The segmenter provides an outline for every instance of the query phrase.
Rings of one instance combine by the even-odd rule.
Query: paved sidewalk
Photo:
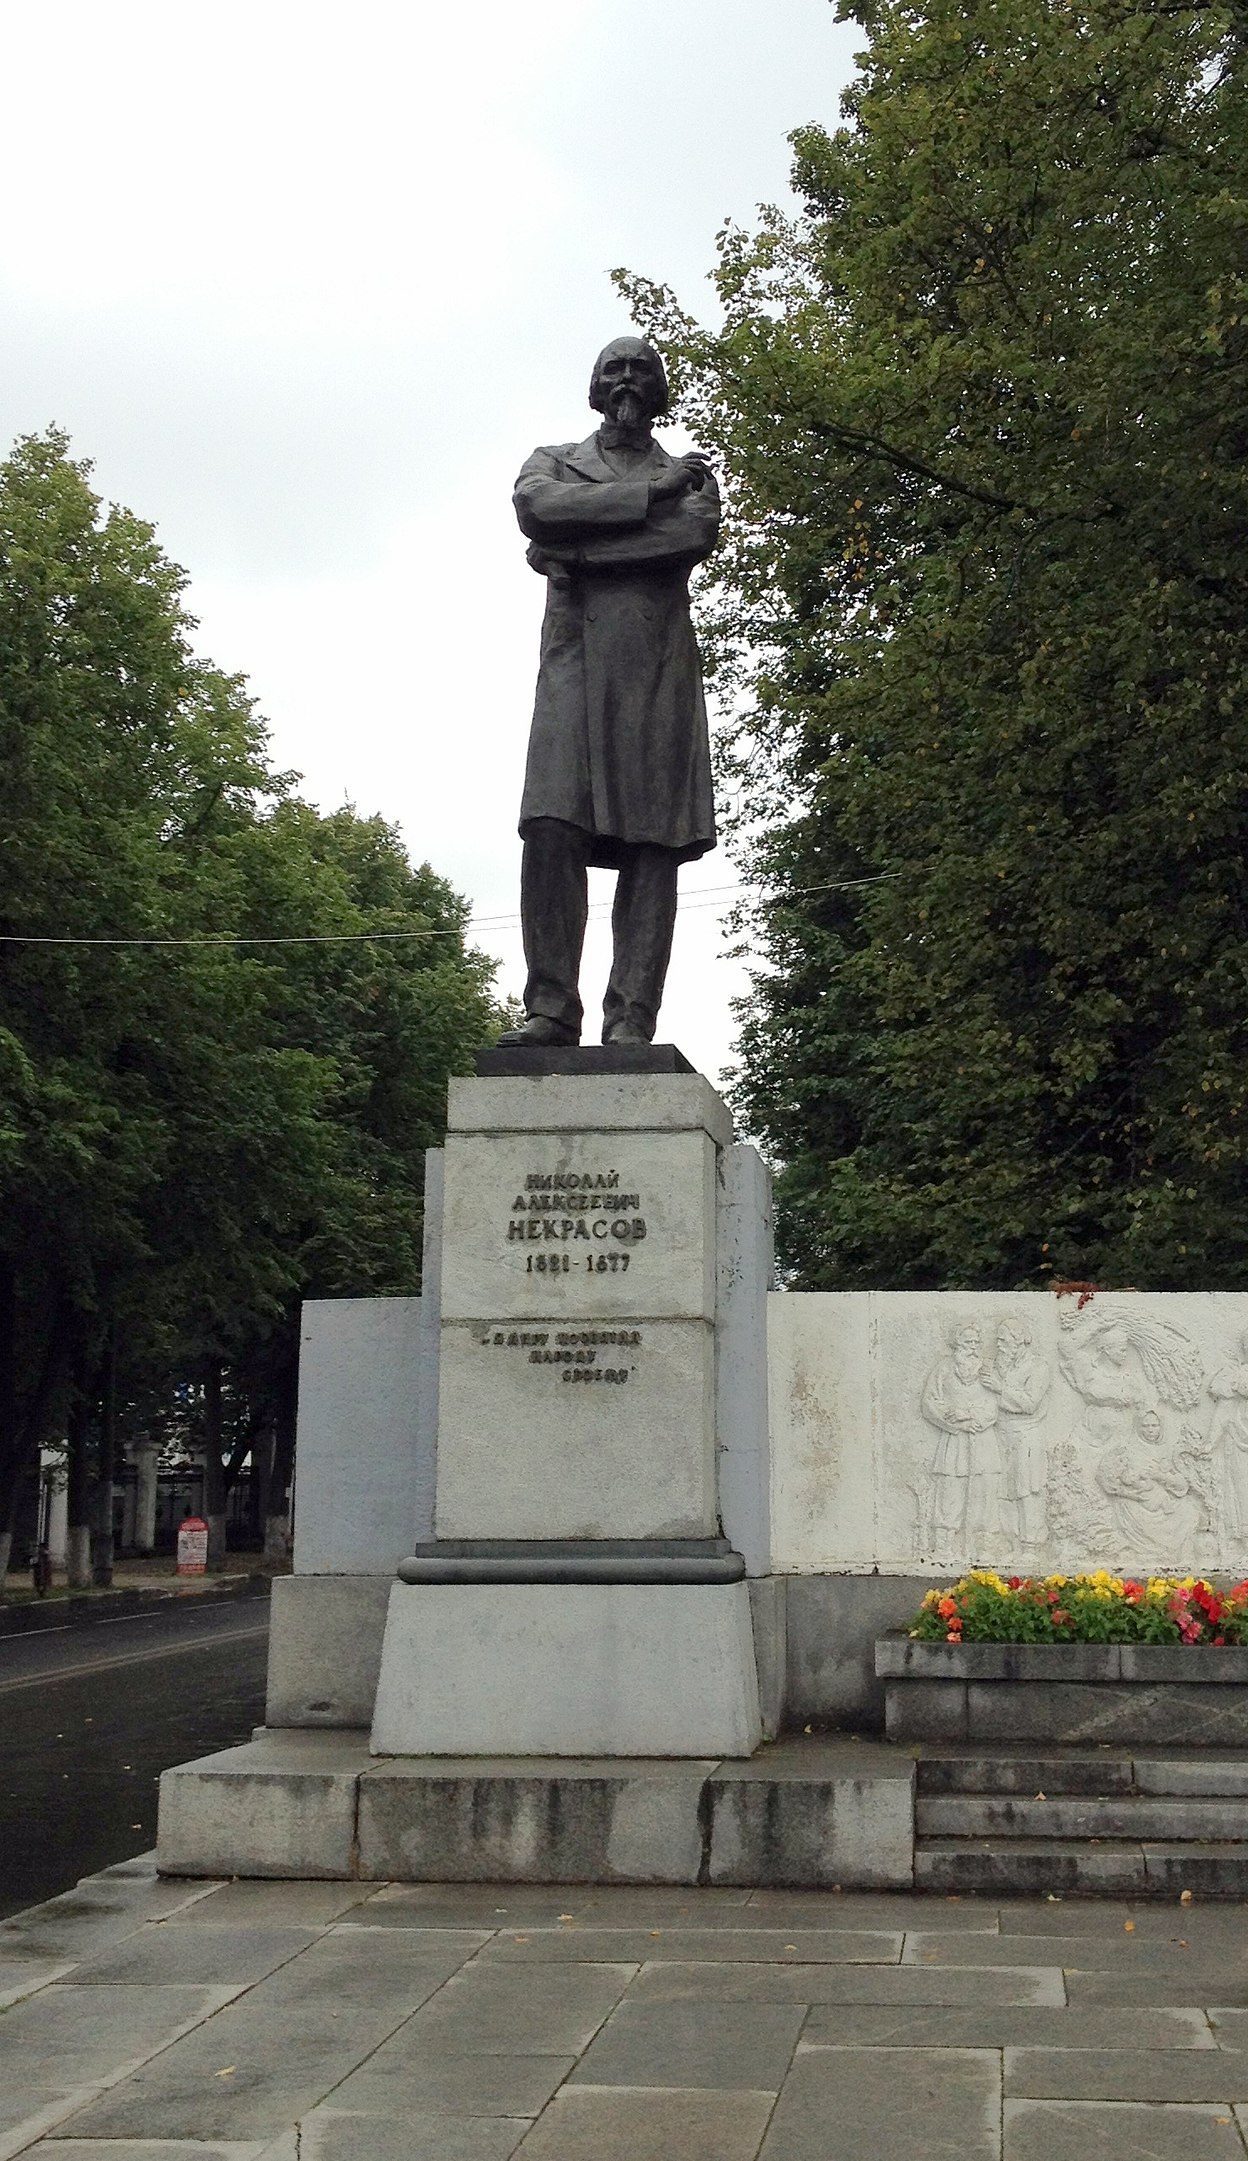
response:
[[[0,2161],[20,2153],[70,2161],[506,2161],[862,2161],[1089,2161],[1243,2161],[1248,2143],[1248,1906],[980,1902],[883,1895],[745,1891],[162,1881],[141,1860],[86,1880],[77,1891],[0,1926]]]

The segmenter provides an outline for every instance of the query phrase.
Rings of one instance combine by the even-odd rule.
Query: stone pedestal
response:
[[[485,1055],[482,1074],[451,1083],[444,1177],[435,1535],[402,1564],[387,1620],[371,1745],[377,1754],[747,1755],[762,1736],[745,1558],[723,1535],[716,1440],[747,1470],[733,1485],[755,1549],[765,1544],[765,1436],[740,1431],[717,1435],[717,1379],[731,1331],[738,1360],[755,1325],[762,1360],[762,1290],[742,1256],[764,1257],[766,1238],[743,1235],[742,1209],[765,1213],[765,1179],[742,1175],[727,1111],[715,1092],[669,1048],[612,1053]]]

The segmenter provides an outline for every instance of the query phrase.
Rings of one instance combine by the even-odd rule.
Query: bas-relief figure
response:
[[[700,454],[672,457],[653,439],[653,422],[668,406],[668,389],[661,359],[646,342],[629,336],[606,346],[594,366],[588,400],[603,424],[582,442],[537,448],[521,470],[513,499],[532,568],[548,581],[539,673],[520,818],[522,840],[521,911],[527,970],[524,1025],[501,1038],[510,1045],[575,1045],[582,1025],[579,972],[587,912],[587,865],[618,872],[613,914],[614,959],[604,1005],[603,1042],[640,1043],[653,1040],[675,923],[678,866],[713,848],[716,841],[708,733],[699,659],[687,601],[689,572],[714,548],[720,523],[715,479]]]
[[[1206,1358],[1190,1331],[1140,1302],[1099,1297],[1085,1307],[1058,1301],[1041,1329],[1020,1312],[997,1317],[990,1342],[981,1323],[965,1315],[953,1321],[921,1384],[919,1409],[931,1434],[900,1467],[901,1481],[916,1497],[913,1556],[939,1564],[1033,1567],[1248,1567],[1248,1331],[1241,1331],[1233,1357],[1207,1374]],[[1051,1330],[1050,1351],[1032,1339]]]

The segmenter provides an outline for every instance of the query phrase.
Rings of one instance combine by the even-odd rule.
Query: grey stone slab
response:
[[[1194,1950],[1122,1930],[1117,1933],[1060,1936],[1049,1933],[1040,1936],[1006,1935],[977,1940],[970,1957],[982,1966],[1052,1964],[1076,1970],[1165,1971],[1189,1974],[1202,1963]],[[959,1932],[943,1933],[935,1930],[907,1934],[902,1964],[968,1964],[967,1938]],[[1248,1975],[1248,1935],[1233,1966]],[[1219,1971],[1228,1970],[1225,1955],[1219,1963]]]
[[[1060,1968],[938,1968],[780,1964],[663,1963],[645,1966],[629,1988],[630,2001],[699,2000],[874,2006],[1064,2006],[1066,2001]]]
[[[266,1739],[165,1771],[160,1780],[157,1857],[162,1871],[189,1876],[241,1876],[345,1879],[354,1872],[357,1783],[370,1758],[353,1737],[348,1750],[326,1746],[338,1737],[267,1734]]]
[[[537,2117],[573,2067],[573,2056],[464,2050],[425,2041],[419,2046],[381,2050],[336,2088],[332,2096],[332,2108],[376,2118],[434,2116],[459,2119],[482,2116],[532,2119]]]
[[[754,1926],[745,1888],[631,1887],[560,1884],[537,1886],[491,1883],[366,1886],[367,1900],[342,1917],[343,1925],[371,1928],[417,1926],[490,1930],[563,1926],[650,1927],[680,1925],[710,1928]]]
[[[41,2156],[43,2161],[263,2161],[264,2149],[256,2143],[125,2140],[105,2143],[67,2138],[42,2140],[28,2151],[31,2156]]]
[[[1239,1797],[1248,1805],[1248,1757],[1208,1758],[1202,1755],[1183,1760],[1137,1756],[1134,1761],[1135,1782],[1140,1792],[1158,1795],[1185,1795]],[[1248,1809],[1247,1805],[1243,1813],[1244,1835],[1248,1835]]]
[[[1153,1748],[1188,1744],[1194,1732],[1200,1732],[1203,1745],[1213,1750],[1248,1746],[1248,1684],[1205,1689],[1168,1682],[1154,1687],[1133,1683],[973,1682],[967,1684],[966,1739],[982,1742],[1001,1741],[1128,1744]]]
[[[999,1906],[1000,1932],[1003,1937],[1061,1935],[1077,1936],[1135,1934],[1146,1940],[1197,1942],[1201,1939],[1235,1947],[1248,1941],[1248,1909],[1228,1902],[1210,1906],[1180,1906],[1177,1900],[1165,1903],[1054,1898],[1004,1902]],[[943,1930],[948,1924],[942,1919],[929,1925]]]
[[[299,2128],[298,2161],[507,2161],[531,2126],[528,2117],[475,2117],[458,2119],[430,2114],[393,2117],[347,2112],[326,2106],[305,2117]]]
[[[0,2011],[54,1982],[62,1979],[72,1973],[75,1961],[41,1961],[34,1958],[0,1959]]]
[[[777,2092],[789,2067],[805,2014],[800,2004],[704,2002],[685,1999],[656,2002],[626,2001],[613,2012],[572,2073],[571,2085],[736,2089]]]
[[[1198,1959],[1190,1976],[1163,1966],[1135,1972],[1068,1969],[1066,1976],[1067,1996],[1072,2005],[1098,2004],[1111,2005],[1207,2006],[1215,1996],[1220,2004],[1229,2007],[1248,2007],[1248,1972],[1231,1977]]]
[[[1230,2009],[1219,2006],[1210,2008],[1207,2013],[1208,2020],[1215,2043],[1219,2048],[1237,2051],[1248,2050],[1248,2008]]]
[[[884,1723],[884,1687],[875,1670],[875,1644],[882,1631],[911,1622],[934,1578],[857,1575],[797,1575],[786,1578],[786,1622],[788,1665],[788,1716],[801,1723],[816,1717],[848,1730],[879,1731]]]
[[[1179,1895],[1186,1890],[1197,1896],[1242,1898],[1248,1891],[1248,1838],[1237,1842],[1146,1844],[1143,1849],[1148,1887],[1152,1892]]]
[[[949,1897],[916,1896],[899,1893],[812,1892],[799,1890],[760,1889],[750,1896],[743,1924],[772,1926],[793,1925],[833,1929],[902,1931],[913,1928],[935,1928],[980,1933],[997,1933],[997,1913],[992,1903]]]
[[[1010,2047],[1005,2052],[1005,2094],[1012,2098],[1096,2100],[1184,2103],[1248,2101],[1248,2056],[1217,2050],[1164,2053],[1137,2048],[1106,2051]]]
[[[913,1764],[902,1758],[883,1766],[870,1762],[860,1770],[830,1765],[826,1776],[800,1775],[785,1765],[776,1779],[742,1777],[727,1765],[707,1781],[711,1824],[709,1871],[712,1881],[754,1885],[849,1886],[908,1889],[912,1886],[914,1841]]]
[[[987,1897],[1027,1894],[1059,1898],[1070,1894],[1118,1897],[1143,1895],[1148,1888],[1143,1846],[1131,1841],[1096,1844],[1081,1841],[967,1840],[926,1839],[915,1845],[915,1887],[926,1892],[972,1894]]]
[[[569,2087],[559,2094],[519,2149],[524,2161],[669,2161],[677,2153],[683,2161],[754,2161],[774,2098],[768,2093],[662,2090],[638,2091]]]
[[[188,1924],[213,1926],[318,1928],[335,1921],[369,1898],[374,1887],[364,1883],[303,1881],[237,1881],[214,1890],[187,1910],[184,1918]]]
[[[900,1933],[760,1928],[744,1930],[721,1928],[709,1932],[678,1926],[646,1930],[577,1929],[500,1934],[487,1947],[480,1960],[481,1967],[568,1961],[601,1960],[638,1964],[654,1960],[732,1962],[792,1961],[806,1963],[898,1963],[903,1942]]]
[[[394,2030],[396,2013],[359,2010],[343,1998],[335,2009],[321,2005],[275,2006],[257,2002],[255,1992],[250,1992],[86,2107],[73,2121],[74,2136],[91,2139],[256,2140],[275,2137],[326,2096]]]
[[[1093,2153],[1098,2161],[1243,2161],[1243,2148],[1230,2111],[1219,2107],[1138,2105],[1109,2102],[1068,2103],[1015,2100],[1004,2103],[1004,2161],[1086,2161]]]
[[[395,1933],[355,1931],[335,1927],[317,1940],[310,1949],[269,1976],[251,1992],[249,2000],[259,2011],[271,2006],[333,2009],[338,2004],[403,2016],[417,2009],[450,1977],[471,1960],[485,1939],[480,1932],[423,1930]]]
[[[30,1957],[44,1962],[86,1958],[141,1928],[147,1919],[159,1919],[188,1905],[210,1886],[180,1882],[158,1882],[145,1877],[133,1879],[91,1878],[74,1890],[0,1922],[0,1961],[8,1963]]]
[[[631,1964],[587,1963],[569,1967],[533,1964],[521,1971],[485,1966],[478,1960],[469,1971],[456,1975],[406,2026],[392,2053],[399,2054],[440,2043],[444,2048],[508,2054],[580,2054],[623,1993],[636,1968]]]
[[[351,1503],[336,1512],[337,1533],[355,1547],[357,1561],[361,1539],[379,1538],[395,1557],[382,1574],[296,1574],[274,1580],[267,1677],[266,1722],[269,1727],[368,1728],[375,1698],[393,1567],[409,1537],[410,1514],[379,1531],[363,1519],[373,1496],[360,1491],[360,1452],[356,1445],[345,1458],[340,1435],[335,1434],[333,1463],[340,1475],[345,1467],[350,1480]],[[308,1472],[320,1473],[330,1466],[311,1466],[299,1460],[299,1539],[306,1538]],[[391,1437],[396,1466],[410,1481],[411,1438],[401,1430]],[[327,1525],[313,1529],[324,1544],[336,1534]],[[359,1433],[358,1418],[352,1420],[353,1436]],[[333,1301],[337,1305],[357,1305],[359,1301]]]
[[[890,1741],[901,1743],[914,1741],[958,1743],[970,1739],[967,1684],[959,1682],[932,1680],[888,1680],[884,1682],[885,1731]]]
[[[1124,1645],[1120,1647],[1120,1671],[1123,1679],[1155,1685],[1168,1682],[1206,1687],[1248,1684],[1248,1648],[1176,1645]]]
[[[70,1978],[72,1985],[107,1983],[230,1985],[253,1983],[308,1948],[316,1939],[314,1931],[306,1928],[199,1928],[180,1921],[144,1927],[115,1948],[81,1963]]]
[[[557,1763],[544,1770],[512,1764],[495,1772],[481,1765],[443,1766],[427,1759],[399,1759],[374,1769],[360,1781],[358,1825],[360,1873],[370,1879],[413,1878],[499,1882],[653,1882],[695,1885],[703,1853],[700,1814],[703,1783],[713,1761],[586,1767]]]
[[[24,2078],[77,2086],[113,2078],[132,2068],[222,2007],[223,1991],[204,1987],[51,1987],[13,2007],[0,2021],[0,2086]]]
[[[1248,1832],[1248,1810],[1242,1800],[1172,1795],[1132,1795],[1123,1797],[990,1795],[963,1794],[923,1798],[917,1803],[915,1828],[922,1837],[1020,1837],[1024,1839],[1123,1839],[1143,1841],[1242,1840]]]
[[[876,1671],[880,1677],[919,1680],[1034,1682],[1088,1682],[1117,1681],[1121,1675],[1121,1647],[1116,1645],[951,1643],[914,1639],[902,1634],[883,1637],[876,1645]],[[1154,1674],[1153,1679],[1171,1679],[1169,1672]]]
[[[7,2161],[9,2156],[22,2152],[44,2133],[53,2130],[89,2097],[92,2089],[86,2085],[75,2087],[41,2081],[0,2086],[0,2157]]]
[[[1096,1794],[1129,1793],[1133,1788],[1133,1758],[1128,1754],[1117,1756],[1102,1751],[1056,1755],[1017,1754],[1004,1752],[980,1753],[968,1750],[945,1754],[919,1751],[917,1758],[917,1792],[922,1796],[950,1794],[1016,1794],[1030,1797],[1060,1794]]]
[[[956,2155],[967,2161],[1000,2161],[1000,2058],[993,2052],[802,2047],[781,2094],[761,2150],[762,2161],[860,2161],[864,2152],[879,2156]]]
[[[1211,2052],[1215,2044],[1205,2014],[1198,2009],[1003,2006],[989,2003],[969,2008],[900,2006],[892,2009],[881,2006],[813,2008],[807,2020],[804,2041],[876,2047],[1043,2048],[1058,2050],[1142,2050]]]

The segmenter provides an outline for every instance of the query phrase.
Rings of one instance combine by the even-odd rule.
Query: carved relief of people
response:
[[[1136,1414],[1129,1439],[1116,1439],[1103,1453],[1096,1470],[1096,1481],[1111,1503],[1115,1521],[1130,1553],[1145,1562],[1183,1560],[1203,1515],[1201,1495],[1192,1489],[1190,1477],[1178,1450],[1166,1442],[1162,1420],[1156,1409],[1146,1408]]]
[[[1229,1362],[1216,1370],[1207,1386],[1217,1405],[1210,1433],[1211,1454],[1221,1477],[1227,1533],[1236,1540],[1248,1539],[1248,1331],[1240,1339],[1241,1360]]]
[[[998,1437],[1000,1446],[1002,1511],[1007,1528],[1026,1545],[1042,1545],[1047,1531],[1046,1486],[1048,1463],[1042,1416],[1053,1383],[1052,1367],[1032,1347],[1031,1326],[1018,1314],[1009,1314],[997,1325],[992,1363],[983,1371],[983,1384],[996,1398],[999,1411]]]
[[[1065,1308],[1058,1308],[1061,1325],[1057,1359],[1064,1378],[1083,1400],[1084,1412],[1072,1438],[1097,1450],[1129,1434],[1135,1414],[1145,1407],[1150,1394],[1139,1367],[1130,1363],[1131,1339],[1126,1325],[1103,1316],[1079,1324],[1072,1319]]]
[[[924,1385],[921,1402],[923,1416],[940,1434],[931,1462],[931,1531],[940,1544],[1001,1536],[1001,1452],[995,1429],[999,1415],[997,1398],[984,1382],[982,1337],[978,1323],[954,1322],[948,1333],[949,1353],[931,1368]]]

